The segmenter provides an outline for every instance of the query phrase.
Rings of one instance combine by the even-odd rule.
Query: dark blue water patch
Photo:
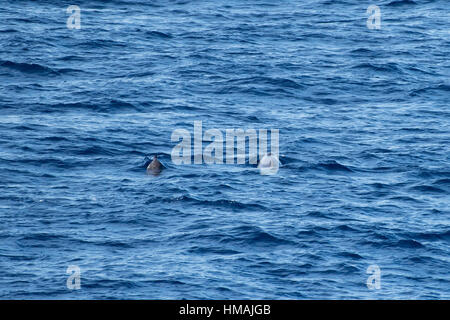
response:
[[[317,164],[317,168],[324,169],[327,171],[332,172],[352,172],[352,170],[346,166],[339,163],[333,160],[325,162]]]
[[[4,29],[0,30],[0,33],[12,33],[19,32],[18,30],[9,28]]]
[[[409,202],[415,203],[419,203],[422,201],[413,197],[405,196],[393,196],[389,199],[395,200]]]
[[[271,234],[259,228],[252,226],[247,226],[243,225],[232,229],[229,233],[231,236],[231,238],[225,239],[220,242],[230,242],[244,243],[250,245],[263,245],[265,246],[289,244],[291,242]]]
[[[123,42],[110,39],[96,39],[94,40],[90,40],[82,42],[78,44],[77,45],[78,48],[83,49],[90,49],[107,48],[110,50],[114,48],[126,48],[127,44]]]
[[[95,281],[88,281],[83,285],[87,288],[98,289],[110,289],[115,288],[130,289],[134,289],[142,285],[145,285],[140,281],[138,282],[134,281],[130,281],[122,279],[100,279]]]
[[[284,79],[262,78],[258,77],[258,78],[241,79],[228,81],[226,84],[218,84],[219,89],[215,92],[218,94],[235,94],[239,93],[246,94],[261,96],[282,95],[293,95],[292,89],[299,89],[301,86],[294,81],[288,79]]]
[[[439,85],[435,85],[412,89],[409,94],[411,96],[417,96],[437,94],[442,94],[447,95],[447,93],[450,89],[450,85],[446,84],[437,84]]]
[[[352,49],[350,52],[350,53],[355,55],[359,55],[363,57],[367,57],[369,55],[374,55],[378,54],[378,53],[374,51],[369,49],[370,48],[358,48],[356,49]]]
[[[173,36],[171,34],[158,31],[148,31],[144,33],[150,38],[156,38],[167,39],[171,39]]]
[[[410,6],[417,5],[417,3],[415,1],[411,0],[395,0],[386,4],[386,6],[393,7]]]
[[[363,260],[364,258],[360,255],[356,253],[348,252],[342,252],[337,255],[341,257],[348,259],[346,258],[353,260]]]
[[[415,169],[413,173],[415,175],[421,178],[427,179],[432,178],[439,178],[441,177],[445,179],[445,178],[450,177],[450,171],[445,168],[440,169],[428,168],[418,167],[420,168],[413,168]]]
[[[393,63],[377,64],[371,63],[362,63],[353,67],[353,68],[358,69],[364,69],[367,71],[382,72],[393,73],[397,75],[402,73],[403,72],[399,67],[397,64]]]
[[[192,205],[195,205],[205,207],[210,207],[225,208],[233,210],[245,209],[248,210],[268,210],[268,208],[256,203],[245,203],[233,200],[218,199],[213,201],[211,200],[203,200],[194,198],[189,196],[184,195],[182,196],[170,199],[162,199],[162,201],[167,202],[179,202]],[[186,178],[194,178],[194,175],[183,176]]]
[[[408,235],[415,238],[416,239],[421,239],[431,241],[450,241],[450,230],[446,230],[448,231],[437,231],[433,232],[433,231],[428,232],[412,233],[406,235]]]
[[[419,191],[425,193],[446,193],[446,191],[440,188],[428,185],[418,185],[420,186],[415,186],[411,188],[412,190]]]
[[[446,178],[442,179],[435,180],[433,184],[438,186],[442,186],[446,187],[450,186],[450,178]]]
[[[83,111],[95,113],[103,113],[118,112],[122,113],[127,112],[136,112],[139,108],[139,107],[128,102],[119,100],[104,100],[95,102],[94,101],[58,103],[52,104],[45,104],[37,103],[31,106],[27,111],[27,113],[38,113],[43,112],[50,113],[73,112],[78,112]]]
[[[193,254],[208,255],[210,254],[222,256],[227,255],[235,255],[240,253],[242,253],[236,250],[220,248],[200,247],[193,247],[188,250],[188,252]]]
[[[419,248],[424,248],[424,246],[419,242],[415,240],[399,240],[396,244],[396,246],[403,248],[414,248],[412,249]]]
[[[10,61],[0,61],[0,67],[18,71],[28,74],[34,74],[45,75],[50,76],[59,74],[59,72],[52,69],[48,67],[35,63],[22,63]]]
[[[0,257],[13,261],[32,261],[36,259],[36,257],[34,256],[28,256],[16,255],[4,254],[0,254]],[[20,280],[16,281],[19,282],[24,285],[28,282],[25,280]]]

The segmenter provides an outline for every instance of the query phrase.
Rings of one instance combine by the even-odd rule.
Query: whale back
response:
[[[268,153],[262,157],[257,167],[261,170],[261,174],[267,175],[271,175],[276,173],[279,169],[280,163],[278,159],[275,155]]]
[[[152,161],[151,161],[147,167],[147,173],[151,173],[156,174],[160,173],[164,167],[163,166],[159,160],[158,161],[157,156],[155,156]]]

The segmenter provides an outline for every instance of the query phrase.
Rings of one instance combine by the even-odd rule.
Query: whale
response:
[[[258,169],[260,169],[260,173],[263,175],[272,175],[277,173],[280,166],[280,162],[277,156],[274,155],[270,153],[266,153],[260,160],[258,164]]]
[[[147,174],[159,175],[163,169],[164,167],[159,160],[158,161],[157,155],[154,155],[153,159],[148,165],[146,170],[147,172]]]

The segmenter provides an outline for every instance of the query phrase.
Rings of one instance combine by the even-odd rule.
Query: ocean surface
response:
[[[57,1],[0,1],[0,299],[450,299],[450,8],[447,0],[380,0],[375,2],[354,0],[285,0],[79,1],[68,3]],[[281,167],[276,175],[261,175],[253,164],[173,164],[171,133],[178,128],[193,132],[194,121],[202,121],[204,130],[218,128],[279,129]],[[81,29],[67,28],[67,5],[75,4],[81,8]],[[366,8],[373,3],[380,7],[381,29],[368,29]],[[146,175],[146,162],[156,153],[166,169],[158,176]],[[67,287],[67,266],[79,266],[81,287],[78,291]],[[380,267],[379,289],[368,289],[368,266]]]

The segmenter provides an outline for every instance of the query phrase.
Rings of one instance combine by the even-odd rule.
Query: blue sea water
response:
[[[0,1],[0,299],[450,299],[450,39],[450,8],[447,0],[296,0],[80,1],[69,3],[58,1]],[[280,169],[275,176],[261,176],[254,165],[173,165],[171,133],[177,129],[193,130],[193,121],[202,121],[204,129],[219,128],[280,129]],[[146,156],[157,153],[167,168],[158,176],[146,175]],[[73,264],[81,269],[81,290],[68,290],[66,269]],[[81,29],[67,29],[67,8],[72,3],[81,8]],[[373,3],[381,9],[381,29],[368,29],[366,9]],[[381,269],[380,290],[367,288],[368,266],[377,265]]]

